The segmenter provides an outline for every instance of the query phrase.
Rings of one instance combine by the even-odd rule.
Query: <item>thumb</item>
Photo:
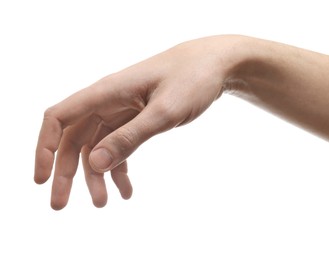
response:
[[[179,122],[179,121],[173,110],[164,105],[159,104],[155,105],[150,105],[145,107],[143,111],[130,121],[107,136],[96,145],[90,155],[89,160],[90,164],[95,171],[100,172],[108,171],[113,169],[125,160],[144,142],[155,135],[175,127]]]

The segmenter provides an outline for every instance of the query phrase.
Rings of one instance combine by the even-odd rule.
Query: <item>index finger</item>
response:
[[[103,91],[104,89],[101,82],[94,83],[95,84],[76,93],[54,106],[46,110],[39,136],[36,150],[35,161],[35,168],[34,179],[36,183],[41,184],[47,181],[51,174],[52,169],[56,152],[59,146],[64,129],[68,126],[92,114],[105,97]]]

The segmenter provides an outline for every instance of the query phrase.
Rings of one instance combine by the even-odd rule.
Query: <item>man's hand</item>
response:
[[[67,204],[73,179],[77,169],[80,152],[82,158],[87,184],[95,206],[100,207],[105,206],[107,199],[107,193],[103,176],[105,171],[109,171],[123,198],[128,199],[132,194],[132,188],[127,173],[126,159],[145,141],[155,135],[193,120],[205,110],[225,91],[249,101],[329,140],[329,56],[274,42],[240,36],[214,36],[184,43],[131,67],[102,79],[91,86],[75,94],[58,104],[46,110],[36,151],[35,178],[36,183],[45,183],[50,176],[57,151],[54,175],[51,204],[54,209],[61,209]]]
[[[112,178],[124,199],[129,199],[132,194],[132,187],[127,174],[127,164],[126,159],[145,141],[155,135],[177,126],[191,121],[203,112],[214,100],[221,95],[224,76],[230,66],[217,57],[221,54],[215,51],[216,46],[210,37],[181,44],[167,51],[122,71],[103,78],[91,86],[74,94],[58,104],[46,110],[36,151],[35,172],[35,182],[40,184],[46,182],[51,175],[56,153],[56,158],[51,200],[51,206],[57,210],[62,209],[68,201],[73,179],[77,169],[80,153],[87,183],[95,207],[103,207],[107,201],[107,193],[104,178],[104,172],[111,171]],[[229,46],[227,40],[223,40],[222,51]]]

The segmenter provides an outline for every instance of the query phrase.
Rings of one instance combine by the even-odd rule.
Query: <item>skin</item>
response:
[[[40,185],[48,180],[55,164],[51,198],[52,209],[58,210],[67,206],[73,179],[77,169],[80,153],[85,173],[85,178],[95,207],[103,207],[107,201],[107,193],[103,173],[110,171],[113,180],[125,200],[132,196],[132,187],[127,174],[127,158],[144,142],[155,135],[190,122],[196,118],[224,93],[233,94],[286,119],[328,140],[329,136],[329,56],[274,42],[242,36],[227,35],[203,38],[183,43],[142,62],[110,75],[85,88],[46,110],[36,150],[34,181]]]

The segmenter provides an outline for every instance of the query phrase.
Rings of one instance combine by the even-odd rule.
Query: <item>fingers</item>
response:
[[[106,205],[108,197],[104,177],[104,173],[97,172],[92,169],[89,163],[89,156],[92,149],[97,143],[110,133],[111,133],[111,129],[101,123],[99,125],[97,130],[89,145],[84,145],[81,152],[82,158],[83,166],[85,174],[85,179],[90,193],[92,198],[93,204],[97,207],[103,207]],[[129,179],[127,175],[127,164],[125,160],[124,162],[112,170],[112,178],[114,182],[119,190],[123,199],[128,199],[132,196],[132,187]],[[112,120],[115,122],[115,119]]]
[[[56,149],[57,151],[62,135],[62,125],[60,121],[54,117],[50,117],[45,114],[45,115],[40,133],[38,142],[36,150],[35,161],[35,172],[34,179],[36,183],[41,184],[47,181],[50,177],[53,165]]]
[[[128,161],[125,161],[119,165],[112,170],[111,173],[112,179],[113,181],[116,185],[119,190],[121,195],[123,199],[127,199],[126,200],[131,198],[133,190],[131,183],[127,174],[128,173],[127,162]]]
[[[181,117],[175,111],[175,109],[161,102],[147,105],[145,109],[134,118],[121,127],[119,128],[99,142],[95,147],[90,155],[89,162],[93,169],[98,172],[104,172],[110,170],[112,170],[126,160],[128,156],[136,150],[138,146],[148,139],[157,134],[172,128],[181,122]]]
[[[102,79],[91,86],[80,91],[72,95],[63,101],[52,107],[45,112],[42,126],[40,132],[36,150],[35,163],[35,171],[34,178],[35,182],[40,184],[47,181],[51,174],[54,161],[54,155],[59,146],[64,129],[69,126],[95,113],[100,107],[104,106],[109,113],[121,111],[124,107],[126,103],[136,103],[132,106],[138,110],[143,106],[139,100],[131,102],[133,96],[139,95],[141,91],[146,91],[144,86],[147,86],[155,81],[153,73],[146,73],[132,68],[124,72],[111,75]],[[140,75],[152,75],[146,85],[144,77]],[[130,90],[123,88],[130,86]],[[121,99],[126,99],[125,102]]]
[[[54,155],[58,148],[62,137],[63,131],[66,127],[78,121],[91,115],[96,108],[102,103],[105,97],[104,92],[104,86],[108,83],[103,80],[88,88],[82,90],[71,96],[60,103],[47,110],[44,115],[43,123],[40,132],[36,150],[35,163],[35,170],[34,179],[36,183],[40,184],[47,181],[51,174],[54,161]],[[110,94],[107,96],[111,97]],[[110,92],[110,90],[106,91]]]
[[[36,152],[34,179],[36,183],[44,183],[50,178],[56,151],[57,153],[54,178],[52,189],[51,205],[55,209],[61,209],[67,204],[72,186],[72,182],[78,165],[79,155],[83,146],[89,144],[101,120],[106,121],[111,128],[116,130],[101,141],[90,154],[90,150],[84,150],[82,155],[84,159],[84,166],[86,174],[86,180],[95,205],[102,206],[106,204],[107,196],[105,184],[102,173],[111,169],[113,180],[117,186],[123,198],[129,198],[133,191],[127,173],[127,166],[124,161],[139,145],[152,136],[175,126],[175,122],[166,111],[168,107],[150,104],[145,108],[144,99],[150,93],[146,90],[153,82],[149,81],[145,84],[143,76],[139,80],[134,80],[130,77],[120,77],[111,77],[111,80],[103,80],[73,95],[45,112],[44,119],[40,132]],[[130,85],[123,80],[117,79],[129,78]],[[96,114],[100,115],[102,119],[93,116]],[[88,156],[90,164],[86,163]],[[126,84],[127,88],[121,88]],[[104,151],[98,148],[106,148]],[[110,158],[111,162],[106,161]]]
[[[90,193],[92,198],[93,203],[95,206],[100,208],[105,206],[107,202],[107,193],[106,186],[104,178],[104,173],[98,173],[93,170],[90,166],[88,161],[91,150],[91,149],[88,145],[84,146],[81,153],[82,157],[83,166],[85,174],[85,179]]]
[[[99,123],[99,119],[95,116],[91,116],[86,119],[66,129],[65,129],[59,148],[56,159],[56,163],[53,183],[52,187],[51,204],[52,208],[56,210],[63,209],[61,208],[65,207],[68,201],[71,189],[73,178],[76,172],[78,165],[80,152],[83,145],[91,140],[93,136],[97,129]]]

